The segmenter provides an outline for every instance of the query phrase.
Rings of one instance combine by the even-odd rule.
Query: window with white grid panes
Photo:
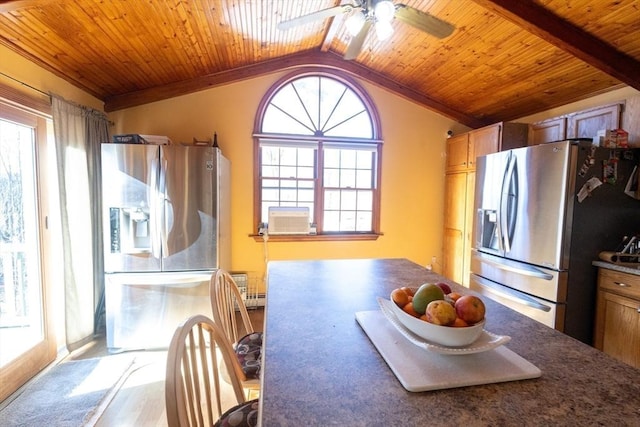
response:
[[[353,83],[332,75],[304,73],[279,83],[268,96],[260,113],[259,128],[255,134],[259,159],[257,174],[259,216],[257,223],[267,223],[270,206],[308,207],[311,221],[319,234],[377,233],[379,204],[378,186],[379,178],[379,156],[382,144],[377,138],[375,112],[360,89],[354,88]]]

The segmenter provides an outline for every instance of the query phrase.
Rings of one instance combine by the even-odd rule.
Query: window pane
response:
[[[303,118],[301,122],[292,117],[288,114],[286,114],[273,106],[268,106],[265,112],[262,131],[266,133],[299,134],[297,135],[313,135],[314,132],[308,119]]]
[[[325,135],[330,136],[358,137],[371,138],[373,137],[372,123],[369,116],[362,112],[362,113],[342,123],[338,124],[334,127],[328,128],[324,133]]]
[[[369,151],[360,150],[358,151],[357,152],[357,162],[356,167],[359,169],[371,169],[372,167],[373,152]]]
[[[339,156],[340,151],[335,149],[326,149],[323,151],[324,157],[324,164],[325,168],[340,168],[340,154]]]
[[[373,178],[371,170],[357,170],[356,173],[356,188],[373,188]]]
[[[355,222],[355,217],[354,212],[350,211],[342,211],[340,215],[340,231],[356,231]]]
[[[348,170],[344,170],[344,168],[341,172],[340,185],[341,188],[355,188],[355,171],[350,169]]]
[[[294,166],[282,166],[280,169],[280,177],[285,178],[295,178],[296,176],[296,167]]]
[[[372,216],[371,212],[358,212],[356,224],[356,231],[361,232],[365,232],[372,231]]]
[[[34,346],[44,338],[40,275],[39,240],[38,231],[35,151],[36,147],[33,128],[6,121],[0,119],[0,323],[0,367],[4,365]]]
[[[341,194],[341,204],[340,206],[341,210],[356,210],[356,205],[357,193],[354,191],[345,191],[343,190]]]
[[[339,226],[340,226],[339,215],[339,211],[326,211],[325,209],[324,216],[324,231],[331,232],[335,232],[340,231]]]
[[[336,211],[340,209],[340,190],[325,190],[325,196],[324,205],[325,211],[332,210],[336,210]]]
[[[313,168],[315,165],[315,149],[299,148],[298,151],[298,166],[308,166]]]
[[[338,169],[325,169],[324,174],[324,186],[327,187],[339,187],[340,185],[340,170]]]
[[[339,150],[340,154],[340,167],[343,168],[355,168],[356,166],[356,153],[358,153],[354,150]]]
[[[262,165],[276,165],[280,164],[280,147],[275,147],[268,146],[266,147],[262,147]]]
[[[297,175],[299,178],[312,179],[314,178],[314,168],[312,167],[298,167]]]
[[[314,200],[314,191],[312,190],[299,190],[298,195],[298,200],[300,201],[313,202]]]
[[[357,209],[360,211],[371,211],[373,206],[373,193],[370,191],[358,191],[357,202]]]
[[[319,94],[320,77],[315,76],[311,77],[306,77],[296,80],[293,84],[294,87],[303,104],[303,110],[307,116],[307,120],[310,120],[313,124],[314,131],[321,128],[318,123],[319,115],[318,109],[319,105],[318,100]]]
[[[262,169],[262,176],[265,177],[275,177],[279,176],[279,167],[277,166],[263,166]]]
[[[263,188],[262,193],[262,200],[265,201],[278,201],[279,199],[279,189],[269,189]]]
[[[290,166],[297,164],[297,154],[298,148],[286,148],[282,147],[284,148],[280,148],[280,164]]]

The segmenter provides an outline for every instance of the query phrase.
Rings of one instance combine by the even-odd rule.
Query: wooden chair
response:
[[[241,382],[237,376],[242,372],[231,347],[221,328],[206,316],[198,315],[189,318],[179,325],[174,334],[168,351],[166,371],[165,388],[166,413],[169,427],[198,426],[225,426],[230,416],[235,420],[241,418],[243,422],[237,426],[253,426],[257,425],[258,409],[258,400],[246,401]],[[225,383],[220,381],[219,365],[225,366],[229,375],[228,381],[232,388],[234,397],[226,406],[232,406],[223,413],[224,405],[222,401],[221,386]]]
[[[231,275],[223,269],[218,269],[212,276],[210,282],[210,297],[214,322],[220,326],[233,348],[242,370],[242,374],[238,376],[250,396],[253,391],[260,391],[260,378],[262,343],[263,334],[254,330],[239,289]]]

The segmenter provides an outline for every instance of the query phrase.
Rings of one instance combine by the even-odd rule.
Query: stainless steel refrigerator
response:
[[[625,187],[638,161],[638,150],[610,149],[592,146],[592,140],[572,140],[521,148],[478,157],[476,173],[474,234],[471,267],[470,288],[490,297],[524,314],[591,345],[597,286],[597,270],[592,264],[601,251],[615,249],[625,235],[636,235],[640,230],[640,201],[625,194]]]
[[[107,347],[110,352],[138,349],[166,348],[178,323],[194,313],[211,315],[208,294],[208,281],[213,271],[218,268],[230,269],[230,211],[229,162],[216,147],[136,144],[103,143],[101,152],[102,160],[103,226],[105,278],[105,300]]]

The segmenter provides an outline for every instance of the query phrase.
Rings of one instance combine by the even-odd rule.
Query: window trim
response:
[[[280,241],[325,241],[348,240],[374,240],[381,236],[380,228],[381,168],[383,153],[383,141],[380,137],[381,133],[380,118],[371,98],[363,88],[355,80],[338,70],[329,70],[318,67],[305,67],[282,77],[273,84],[262,98],[255,116],[253,137],[254,179],[253,227],[256,231],[261,219],[261,188],[259,181],[261,160],[260,149],[262,139],[276,140],[280,139],[284,142],[309,140],[310,142],[321,141],[325,143],[340,142],[352,142],[351,147],[361,144],[379,145],[377,151],[376,191],[373,201],[372,232],[326,232],[321,234],[307,235],[281,235],[269,236],[269,240]],[[324,137],[270,133],[266,134],[261,132],[263,120],[266,109],[275,94],[286,85],[295,80],[309,76],[326,77],[341,82],[355,93],[363,103],[370,117],[372,125],[372,138],[360,138],[346,137],[342,138]],[[257,234],[249,234],[257,241],[262,241],[264,236]]]

